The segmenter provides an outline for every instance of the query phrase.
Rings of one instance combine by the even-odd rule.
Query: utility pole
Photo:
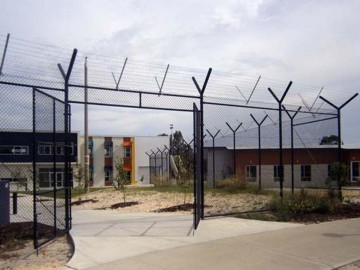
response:
[[[85,61],[84,70],[85,71],[84,78],[84,109],[84,174],[86,190],[87,193],[90,193],[89,172],[89,164],[88,143],[88,87],[87,89],[88,83],[88,76],[87,61],[87,57],[85,57]]]

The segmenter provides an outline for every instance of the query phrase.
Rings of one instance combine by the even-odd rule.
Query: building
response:
[[[169,146],[169,136],[109,136],[89,136],[88,145],[90,161],[89,168],[89,173],[91,185],[95,187],[109,186],[113,186],[113,181],[117,173],[115,168],[116,163],[122,158],[124,168],[127,172],[132,185],[150,185],[150,170],[149,157],[146,152],[155,151]],[[81,137],[80,142],[80,162],[83,167],[84,165],[84,137]]]
[[[29,131],[4,131],[0,133],[0,179],[10,181],[12,190],[32,190],[33,186],[33,159],[34,155],[33,140],[33,133]],[[56,179],[56,185],[59,189],[64,186],[64,181],[65,143],[65,137],[63,133],[57,133],[54,138],[54,133],[44,132],[38,132],[36,135],[35,154],[37,171],[39,180],[38,189],[49,189],[54,187],[54,179]],[[75,165],[78,155],[78,133],[71,133],[69,149],[71,166]],[[54,139],[56,139],[56,144],[54,145]]]
[[[337,161],[337,147],[325,146],[320,146],[316,148],[294,148],[294,187],[327,187],[329,178],[333,164]],[[206,170],[206,178],[209,185],[214,185],[214,182],[220,181],[233,174],[233,155],[234,153],[233,148],[219,147],[215,148],[215,172],[213,178],[213,159],[212,148],[207,147],[205,150],[207,163]],[[236,158],[236,175],[250,183],[255,184],[259,184],[259,174],[258,149],[244,148],[237,148],[235,152]],[[279,149],[261,149],[261,177],[262,187],[267,188],[279,187],[280,174],[281,172],[279,164]],[[346,164],[349,169],[349,183],[356,186],[360,180],[359,168],[360,164],[360,148],[347,148],[345,145],[342,150],[342,161]],[[291,149],[283,148],[284,180],[283,184],[285,188],[291,187]]]
[[[212,147],[212,139],[209,139],[204,142],[205,164],[205,176],[209,186],[214,186],[219,181],[231,175],[234,175],[234,152],[235,157],[236,175],[241,179],[245,180],[250,183],[259,184],[260,175],[258,142],[258,128],[250,129],[237,132],[235,136],[236,142],[234,151],[233,135],[222,136],[215,139],[215,148]],[[338,147],[335,143],[322,144],[322,139],[332,134],[337,134],[336,124],[324,122],[315,126],[299,126],[296,130],[294,141],[294,187],[326,187],[330,184],[336,185],[336,183],[331,183],[330,177],[333,164],[338,161]],[[261,181],[262,187],[272,188],[279,187],[279,183],[281,172],[279,153],[278,125],[273,124],[262,126],[261,135]],[[342,162],[346,164],[348,169],[348,180],[351,185],[358,185],[360,180],[359,168],[360,162],[360,145],[342,145]],[[283,122],[283,165],[284,187],[291,187],[292,174],[291,163],[291,145],[290,126],[287,122]]]
[[[113,180],[116,174],[115,165],[120,158],[123,159],[124,168],[127,172],[132,185],[146,185],[150,184],[150,160],[146,152],[155,151],[169,147],[169,136],[163,136],[144,137],[138,136],[134,137],[120,136],[90,136],[88,144],[90,159],[89,173],[92,187],[113,186]],[[30,131],[4,131],[0,133],[0,180],[7,180],[11,182],[12,190],[32,190],[33,186],[33,133]],[[56,144],[54,148],[54,134],[47,132],[38,132],[36,135],[36,166],[38,174],[38,189],[52,189],[56,181],[56,187],[60,188],[64,186],[65,139],[64,134],[56,133]],[[84,138],[80,137],[78,133],[71,133],[70,138],[70,151],[71,173],[77,165],[84,166]],[[71,183],[75,185],[78,183]]]

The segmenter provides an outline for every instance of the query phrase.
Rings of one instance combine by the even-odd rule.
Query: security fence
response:
[[[253,199],[245,196],[243,191],[247,189],[257,190],[270,189],[282,194],[286,190],[293,191],[300,188],[335,188],[341,197],[343,177],[340,173],[343,162],[350,170],[350,182],[359,178],[359,153],[350,149],[342,149],[341,126],[341,111],[357,94],[326,89],[296,83],[292,84],[250,75],[229,73],[141,62],[133,60],[105,57],[41,44],[37,44],[14,38],[9,46],[5,37],[0,34],[0,46],[4,47],[0,78],[1,112],[0,171],[1,179],[11,181],[11,190],[17,194],[12,199],[14,212],[11,216],[11,222],[34,222],[35,248],[58,233],[71,229],[71,162],[75,162],[75,146],[71,140],[70,104],[82,104],[162,111],[183,112],[195,117],[188,133],[194,140],[187,142],[179,140],[167,149],[142,149],[148,152],[150,183],[154,183],[156,179],[186,178],[194,182],[194,208],[195,228],[199,223],[199,217],[237,213],[241,211],[254,211],[262,209],[263,205],[260,201],[256,207],[245,203]],[[39,227],[39,223],[51,227],[51,232]],[[66,70],[58,63],[69,63]],[[50,133],[50,139],[42,138],[45,133]]]

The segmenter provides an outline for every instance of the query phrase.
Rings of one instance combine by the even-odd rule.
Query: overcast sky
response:
[[[66,48],[77,48],[81,51],[98,53],[104,55],[134,58],[142,61],[162,63],[187,67],[207,68],[211,67],[217,70],[236,72],[244,71],[274,79],[299,81],[303,83],[328,87],[349,93],[359,91],[360,83],[360,28],[360,1],[271,1],[254,0],[250,1],[187,0],[99,1],[91,0],[75,1],[1,0],[0,34],[10,33],[16,37],[36,42],[52,44]],[[136,121],[129,121],[126,129],[118,119],[133,114],[123,110],[106,108],[95,108],[90,112],[93,122],[89,129],[94,133],[102,133],[107,128],[100,116],[105,114],[115,122],[111,134],[140,134],[142,124]],[[358,121],[360,97],[343,112],[343,134],[345,142],[359,142],[360,126]],[[176,117],[162,113],[157,113],[160,120],[149,133],[169,132],[169,124],[176,121]],[[82,114],[75,115],[73,129],[82,130],[81,122]],[[174,124],[176,129],[188,129],[180,122]],[[142,111],[135,114],[139,116],[146,112]]]

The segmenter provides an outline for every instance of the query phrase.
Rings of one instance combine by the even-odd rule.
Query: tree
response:
[[[84,170],[82,166],[77,162],[74,167],[73,173],[73,177],[75,181],[76,182],[78,187],[81,188],[85,187],[84,178]]]
[[[332,135],[328,136],[324,136],[321,140],[320,145],[337,145],[338,143],[338,136],[336,135]]]
[[[334,162],[331,166],[330,168],[328,180],[335,182],[336,180],[336,182],[340,180],[340,182],[342,186],[347,186],[345,185],[349,184],[349,179],[348,174],[349,170],[348,166],[344,163]]]
[[[118,158],[115,165],[116,173],[116,175],[113,183],[116,190],[122,191],[123,195],[123,201],[125,204],[126,200],[126,185],[130,184],[131,183],[130,180],[127,175],[127,171],[124,170],[124,165],[123,158]]]
[[[175,158],[174,159],[177,166],[179,172],[178,177],[176,181],[177,185],[182,189],[184,196],[184,205],[186,202],[186,197],[189,190],[191,186],[191,181],[193,174],[193,151],[190,144],[187,143],[183,138],[181,131],[175,131],[172,140],[172,150],[173,148],[172,154]]]

